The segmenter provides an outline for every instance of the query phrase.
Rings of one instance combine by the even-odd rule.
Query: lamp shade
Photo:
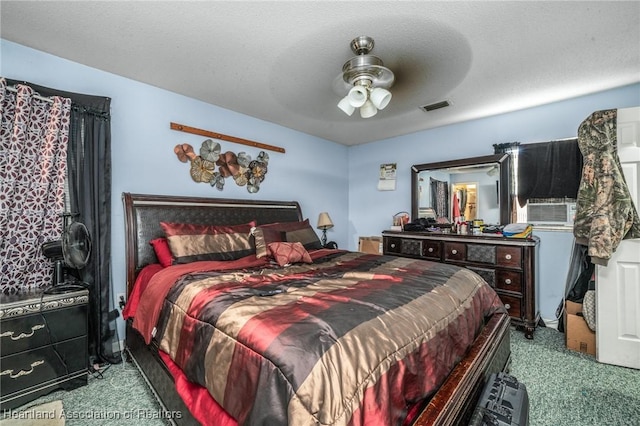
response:
[[[355,110],[355,107],[350,104],[349,96],[348,95],[343,98],[342,98],[338,104],[338,107],[344,112],[348,115],[351,116]]]
[[[377,109],[371,101],[372,100],[367,100],[361,108],[360,106],[360,114],[362,118],[368,118],[372,117],[376,115],[378,110]]]
[[[326,212],[322,212],[319,214],[317,226],[318,229],[322,229],[324,230],[332,228],[334,225],[328,213]]]
[[[368,97],[367,88],[363,86],[358,85],[351,88],[348,94],[349,101],[352,106],[356,108],[360,107],[366,103]]]
[[[392,96],[391,92],[383,88],[375,88],[371,91],[370,98],[371,101],[377,109],[384,109],[388,105],[390,101]]]

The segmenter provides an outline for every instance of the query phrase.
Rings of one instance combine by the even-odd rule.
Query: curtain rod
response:
[[[36,93],[36,94],[32,95],[37,99],[51,103],[55,102],[53,100],[53,99],[45,97],[42,96]],[[6,90],[10,91],[11,92],[17,93],[17,88],[13,86],[6,86]]]

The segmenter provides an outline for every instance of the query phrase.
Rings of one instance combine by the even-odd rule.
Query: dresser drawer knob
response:
[[[397,246],[393,243],[391,244],[390,245],[391,248],[395,248]]]
[[[505,284],[509,285],[513,282],[512,281],[511,279],[505,279]]]
[[[459,252],[455,249],[454,249],[450,252],[455,255],[456,254]]]
[[[429,249],[428,247],[428,252],[431,253],[435,250],[431,247]]]
[[[24,338],[28,338],[34,335],[35,331],[45,328],[45,324],[37,324],[32,327],[30,333],[21,333],[18,335],[14,337],[14,332],[12,331],[7,331],[0,334],[0,337],[10,337],[13,341],[19,340]]]
[[[506,260],[511,260],[512,257],[511,254],[506,254],[505,257]]]
[[[0,376],[8,375],[12,379],[16,379],[22,376],[25,376],[30,374],[34,371],[34,367],[44,364],[44,360],[40,360],[33,362],[30,366],[30,370],[26,371],[21,369],[18,373],[14,374],[13,375],[13,370],[7,370],[0,372]]]
[[[507,310],[511,308],[510,304],[506,304],[504,305]]]

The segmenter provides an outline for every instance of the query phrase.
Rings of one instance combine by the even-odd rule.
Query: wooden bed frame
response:
[[[188,223],[230,225],[256,220],[260,223],[283,222],[304,220],[298,202],[240,200],[123,193],[125,215],[125,237],[127,296],[131,293],[137,273],[146,265],[157,262],[153,249],[147,242],[164,234],[158,222],[167,221]],[[490,374],[506,370],[509,364],[510,352],[509,328],[510,322],[507,314],[496,314],[488,322],[467,354],[454,369],[438,392],[425,404],[414,426],[468,424],[480,394]],[[156,344],[146,345],[139,333],[131,327],[131,320],[126,323],[126,345],[127,359],[137,366],[164,410],[183,413],[181,417],[172,419],[177,425],[198,425],[197,421],[191,415],[176,391],[172,376],[160,358]]]

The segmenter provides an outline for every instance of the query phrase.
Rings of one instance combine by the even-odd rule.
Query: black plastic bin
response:
[[[503,372],[491,375],[483,390],[479,400],[474,411],[470,425],[475,426],[528,426],[529,422],[529,403],[528,394],[525,385],[518,382],[516,378]]]

